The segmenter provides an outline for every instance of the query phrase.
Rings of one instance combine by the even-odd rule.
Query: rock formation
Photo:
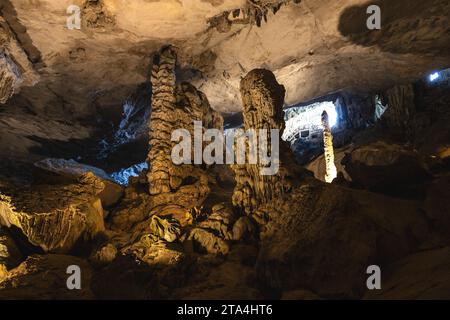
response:
[[[174,209],[184,214],[188,210],[200,205],[205,199],[209,191],[207,175],[201,167],[189,164],[175,165],[171,157],[172,149],[176,142],[171,140],[172,131],[179,129],[186,129],[194,138],[194,121],[201,121],[204,128],[213,128],[222,129],[222,119],[220,115],[211,109],[206,96],[192,85],[184,82],[177,85],[174,73],[177,59],[174,47],[168,46],[161,49],[160,53],[154,57],[151,81],[152,85],[152,111],[149,126],[149,152],[147,160],[150,168],[147,175],[152,204],[152,212],[163,214],[164,205],[172,205],[169,211],[174,210],[173,204],[177,204],[180,208]]]
[[[17,40],[14,33],[5,20],[0,14],[0,104],[4,104],[13,94],[18,93],[22,85],[33,85],[38,81],[38,76],[19,42]],[[3,5],[0,3],[0,11]]]
[[[337,177],[337,172],[336,167],[334,161],[334,157],[333,138],[331,130],[328,119],[328,115],[325,110],[322,114],[323,135],[324,153],[326,167],[325,182],[330,183]]]
[[[450,1],[375,0],[382,9],[382,30],[367,29],[367,0],[206,0],[199,1],[151,0],[74,0],[81,12],[81,30],[66,26],[68,1],[42,0],[4,0],[0,2],[0,299],[309,299],[450,298],[450,128],[450,79],[449,58]],[[382,289],[369,293],[367,266],[378,265],[382,271]],[[82,290],[67,290],[68,266],[80,266]],[[215,164],[206,154],[214,149],[217,161],[223,153],[228,164]],[[224,151],[212,148],[208,138],[226,142]],[[177,149],[191,161],[175,161]],[[180,128],[184,134],[177,142],[171,139]],[[112,182],[110,177],[120,177],[120,186]]]
[[[293,190],[284,201],[275,206],[265,205],[259,210],[270,212],[270,220],[261,235],[262,242],[257,264],[259,278],[276,290],[292,290],[300,288],[308,288],[321,297],[336,298],[347,296],[355,298],[366,291],[365,270],[370,264],[380,264],[384,261],[392,261],[406,256],[417,249],[417,245],[425,239],[429,231],[427,220],[422,216],[417,202],[400,200],[363,191],[357,191],[330,184],[317,183],[310,181],[304,185]]]
[[[171,192],[169,169],[172,163],[170,156],[172,147],[171,142],[171,132],[176,128],[178,119],[174,118],[176,100],[175,89],[175,76],[176,54],[173,48],[169,46],[162,49],[160,53],[154,56],[151,80],[153,90],[152,97],[152,112],[149,124],[149,150],[148,161],[150,164],[150,169],[148,174],[149,190],[152,195]]]
[[[386,111],[383,115],[383,119],[385,120],[388,127],[401,131],[403,135],[407,134],[406,130],[407,130],[409,122],[412,117],[415,110],[414,93],[412,85],[408,84],[409,85],[401,85],[395,86],[386,91],[388,106]]]
[[[211,28],[214,27],[218,32],[225,33],[230,31],[233,24],[254,24],[258,27],[261,27],[263,21],[267,23],[269,14],[270,13],[274,15],[278,12],[283,5],[287,5],[291,3],[299,4],[302,0],[247,0],[242,8],[238,8],[228,11],[222,13],[207,20]]]
[[[13,238],[8,231],[0,227],[0,282],[6,277],[9,270],[15,267],[21,263],[23,259],[23,256],[16,244]]]
[[[52,254],[46,255],[34,255],[30,256],[22,263],[18,267],[13,269],[9,272],[4,280],[0,282],[0,299],[19,299],[23,300],[44,299],[48,300],[52,299],[77,300],[81,300],[92,299],[94,296],[90,288],[92,273],[92,268],[86,260],[72,256]],[[75,265],[80,267],[81,271],[81,290],[68,290],[67,285],[67,268],[71,265]]]
[[[250,72],[241,81],[241,93],[244,112],[244,130],[254,130],[258,140],[258,147],[261,151],[266,152],[271,149],[272,144],[280,145],[276,153],[271,155],[273,163],[266,164],[262,163],[260,154],[258,154],[258,163],[254,164],[249,163],[250,145],[251,139],[247,140],[246,149],[246,164],[242,165],[238,164],[231,166],[235,172],[236,184],[233,196],[233,204],[240,207],[248,214],[260,205],[281,197],[292,188],[294,181],[299,177],[299,172],[294,164],[289,148],[280,138],[283,132],[284,124],[282,107],[283,107],[285,91],[284,87],[277,82],[272,72],[262,69],[255,69]],[[270,135],[271,130],[277,130],[278,136],[277,141],[272,141],[267,135],[267,148],[263,148],[260,139],[264,138],[261,134],[260,129],[269,130],[264,133]],[[266,175],[261,174],[261,170],[274,164],[280,168],[274,174]]]
[[[42,248],[45,252],[60,253],[68,253],[79,242],[92,240],[98,233],[104,230],[103,211],[98,194],[104,189],[104,184],[90,172],[81,177],[78,183],[66,185],[45,185],[20,188],[9,187],[1,190],[0,197],[0,225],[9,228],[13,227],[18,228],[32,245]]]

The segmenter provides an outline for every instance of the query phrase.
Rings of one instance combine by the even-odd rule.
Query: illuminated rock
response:
[[[168,46],[163,48],[154,58],[151,81],[152,85],[152,111],[149,126],[149,151],[147,160],[150,168],[147,175],[152,209],[150,213],[178,215],[184,215],[186,211],[200,205],[209,193],[208,178],[205,171],[200,166],[188,165],[174,165],[171,156],[173,146],[178,142],[171,142],[172,132],[178,129],[185,129],[194,137],[194,121],[201,121],[205,128],[221,128],[223,123],[221,116],[211,109],[206,96],[192,85],[188,83],[175,84],[175,76],[174,72],[177,59],[175,48]],[[166,205],[171,205],[170,212],[163,212]],[[174,203],[178,208],[174,208]]]
[[[22,81],[22,76],[17,66],[8,56],[0,52],[0,103],[4,103],[18,90],[17,88],[21,85]]]
[[[95,235],[104,230],[103,213],[101,201],[97,195],[104,189],[104,184],[91,173],[81,176],[78,183],[63,185],[43,185],[20,189],[11,187],[0,192],[0,224],[8,228],[13,226],[21,230],[31,244],[41,247],[45,252],[60,253],[68,253],[77,242],[91,240]]]
[[[171,132],[177,125],[173,116],[175,112],[176,97],[175,92],[175,76],[176,54],[173,48],[169,46],[162,49],[160,53],[154,56],[151,79],[153,91],[152,96],[152,111],[149,126],[149,148],[148,161],[150,164],[150,169],[148,174],[149,190],[152,195],[163,193],[171,192],[170,183],[169,169],[172,163],[170,156],[172,147],[171,142]]]
[[[16,40],[16,36],[3,17],[3,13],[0,12],[0,103],[4,105],[12,95],[19,92],[20,88],[24,85],[35,85],[39,77],[33,67],[22,47],[20,43]],[[3,4],[0,4],[0,10],[2,9]]]
[[[7,271],[17,266],[23,260],[23,256],[21,253],[14,240],[8,232],[0,227],[0,282],[7,275]]]
[[[111,177],[102,169],[92,166],[80,163],[71,159],[69,160],[53,158],[48,158],[35,163],[34,166],[43,170],[53,173],[58,176],[74,180],[78,179],[84,174],[91,172],[99,179],[101,180],[104,185],[104,189],[100,192],[99,197],[101,199],[103,207],[110,207],[116,204],[120,200],[123,195],[123,187],[113,182]],[[41,177],[44,179],[51,179],[51,177]]]

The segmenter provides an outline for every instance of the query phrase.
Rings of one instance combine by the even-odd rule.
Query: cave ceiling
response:
[[[382,8],[382,30],[370,31],[365,27],[367,0],[316,0],[286,1],[275,14],[271,10],[267,15],[267,20],[256,24],[244,19],[244,10],[235,11],[246,6],[246,0],[104,0],[100,2],[75,0],[2,0],[2,14],[26,53],[39,80],[24,82],[17,96],[27,97],[34,112],[44,111],[50,114],[82,118],[90,115],[99,108],[119,108],[125,97],[148,78],[152,54],[164,44],[174,44],[179,50],[179,78],[190,81],[205,93],[214,109],[223,112],[241,111],[241,104],[238,90],[240,78],[254,68],[267,68],[274,72],[279,82],[286,87],[286,105],[302,102],[342,89],[379,90],[396,83],[417,79],[427,72],[450,64],[450,34],[448,24],[450,5],[447,0],[418,1],[375,1]],[[82,28],[78,30],[67,30],[67,8],[74,4],[82,8]]]

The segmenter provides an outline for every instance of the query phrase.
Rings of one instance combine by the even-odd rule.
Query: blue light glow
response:
[[[439,78],[439,73],[437,72],[434,73],[429,76],[430,81],[434,81]]]

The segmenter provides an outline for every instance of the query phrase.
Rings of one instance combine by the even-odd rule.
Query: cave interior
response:
[[[0,299],[274,299],[297,300],[336,299],[450,299],[450,2],[446,0],[200,0],[196,1],[178,0],[0,0]],[[225,163],[175,163],[171,152],[176,144],[172,133],[180,129],[193,136],[199,121],[201,132],[219,132],[222,138],[232,137],[231,146],[237,147],[234,132],[274,129],[280,136],[269,138],[273,163],[276,155],[276,171],[267,175],[268,163],[246,161]],[[370,4],[380,8],[380,28],[370,29],[366,23]],[[373,265],[381,271],[381,284],[369,281]],[[252,142],[249,137],[243,148],[248,151]],[[208,143],[202,140],[199,147],[205,151]],[[195,154],[193,143],[186,153]],[[69,278],[79,270],[80,278]],[[214,152],[217,157],[229,149]]]

